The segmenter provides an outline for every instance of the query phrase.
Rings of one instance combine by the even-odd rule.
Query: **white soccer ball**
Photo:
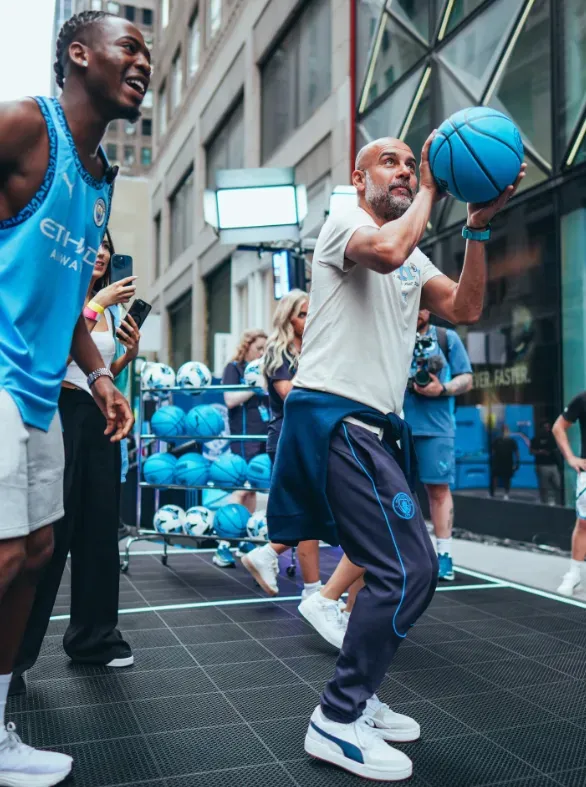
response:
[[[212,375],[209,369],[203,363],[192,361],[183,364],[178,370],[176,380],[178,387],[201,388],[206,387],[210,385],[212,380]]]
[[[195,506],[188,509],[186,513],[186,518],[184,528],[186,534],[193,536],[202,536],[211,535],[213,531],[213,522],[214,514],[210,509],[204,506]]]
[[[161,363],[147,363],[143,368],[141,375],[141,388],[148,390],[156,390],[175,386],[175,374],[172,368],[165,364]]]
[[[154,529],[163,534],[179,534],[183,533],[186,520],[186,513],[181,507],[172,504],[168,504],[163,506],[155,513],[153,523]]]
[[[247,364],[244,371],[244,380],[246,385],[257,388],[264,388],[265,384],[264,371],[263,373],[264,365],[264,358],[260,358]]]
[[[259,511],[252,515],[248,521],[246,528],[248,537],[253,538],[261,538],[268,542],[268,529],[266,517],[266,511]]]

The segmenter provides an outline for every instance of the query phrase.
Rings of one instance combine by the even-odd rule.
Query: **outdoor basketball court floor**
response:
[[[282,561],[281,599],[267,601],[242,568],[220,569],[211,564],[212,553],[172,552],[165,568],[155,550],[133,554],[128,574],[121,576],[121,628],[135,650],[135,667],[125,670],[71,666],[62,650],[61,638],[67,624],[69,578],[66,574],[39,663],[29,672],[27,697],[10,699],[7,713],[27,742],[67,752],[75,757],[74,775],[68,783],[80,787],[156,785],[162,787],[325,787],[361,785],[365,782],[332,767],[312,761],[302,751],[307,721],[334,666],[335,653],[296,613],[301,583],[284,575],[288,560]],[[584,787],[586,775],[586,606],[461,568],[456,583],[440,587],[430,607],[403,643],[379,693],[394,709],[414,716],[422,725],[422,740],[402,747],[414,761],[414,775],[409,784],[418,787],[470,787],[489,785]],[[330,574],[340,555],[335,549],[321,551],[324,578]]]

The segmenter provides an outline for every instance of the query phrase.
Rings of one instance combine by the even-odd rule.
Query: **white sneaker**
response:
[[[308,598],[321,590],[322,586],[322,585],[321,581],[318,586],[310,589],[304,588],[302,591],[301,597],[302,601],[306,600]]]
[[[320,593],[315,593],[299,604],[298,610],[305,619],[325,640],[337,649],[341,649],[347,626],[343,619],[337,602],[326,598]]]
[[[130,656],[122,658],[117,658],[112,660],[104,666],[112,668],[119,668],[128,667],[134,665],[134,656],[130,654]]]
[[[574,591],[578,589],[581,583],[581,576],[570,571],[564,575],[562,582],[557,589],[557,593],[569,597],[573,595]]]
[[[405,754],[388,745],[373,728],[369,720],[362,717],[352,724],[342,724],[326,719],[319,706],[313,712],[306,735],[304,748],[309,755],[318,759],[335,765],[364,778],[385,781],[400,781],[409,778],[412,774],[412,762]]]
[[[387,704],[381,702],[375,694],[367,702],[366,708],[363,713],[363,718],[371,721],[372,725],[383,740],[391,742],[411,742],[419,739],[420,735],[420,725],[413,719],[405,715],[397,713],[391,710]]]
[[[267,594],[273,596],[278,594],[277,576],[279,571],[278,558],[273,552],[269,545],[265,545],[242,557],[241,563],[252,575],[256,581]]]
[[[0,739],[0,786],[5,787],[52,787],[65,779],[71,771],[73,762],[70,756],[59,753],[35,749],[24,744],[16,733],[14,724],[10,723],[6,725],[6,733]]]

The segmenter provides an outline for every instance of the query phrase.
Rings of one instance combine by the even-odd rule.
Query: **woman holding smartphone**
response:
[[[120,493],[122,471],[121,446],[104,435],[105,419],[90,393],[84,373],[70,357],[59,401],[65,449],[64,498],[65,515],[54,527],[55,546],[52,558],[37,589],[35,600],[15,668],[11,693],[21,693],[26,689],[22,675],[37,659],[56,598],[69,551],[71,555],[71,597],[70,622],[64,636],[64,649],[72,661],[115,667],[131,666],[134,659],[129,645],[118,630],[119,568],[118,537]],[[84,310],[87,325],[104,361],[119,386],[127,366],[138,354],[140,333],[130,314],[123,319],[121,304],[126,304],[135,294],[135,276],[110,284],[110,260],[114,250],[110,235],[107,231],[97,256]]]

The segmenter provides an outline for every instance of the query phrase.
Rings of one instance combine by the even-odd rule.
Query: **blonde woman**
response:
[[[264,372],[267,383],[271,414],[266,449],[273,463],[275,456],[283,419],[284,401],[292,388],[302,343],[302,339],[308,307],[308,296],[300,290],[293,290],[280,300],[273,319],[273,332],[267,342],[264,357]],[[286,545],[270,543],[242,557],[242,563],[268,595],[277,595],[278,556],[289,549]],[[321,588],[319,572],[319,541],[306,541],[299,544],[298,555],[304,581],[303,599]]]

